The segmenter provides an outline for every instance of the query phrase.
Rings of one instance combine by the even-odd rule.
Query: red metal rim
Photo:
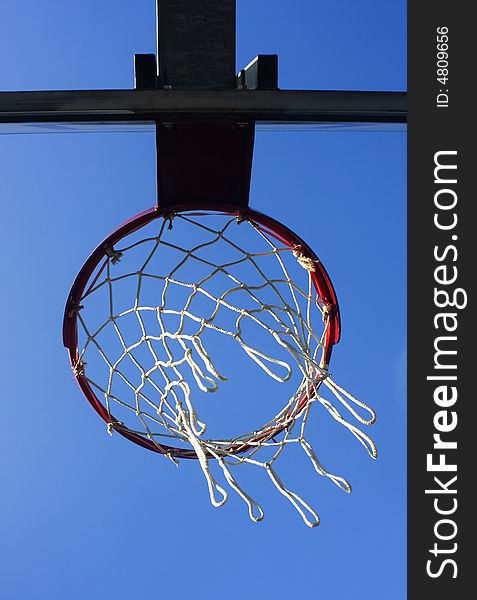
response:
[[[333,347],[340,340],[340,318],[338,302],[332,283],[324,267],[312,249],[297,235],[287,227],[274,219],[250,208],[242,209],[232,206],[224,206],[218,211],[216,207],[182,205],[165,209],[154,207],[133,217],[121,225],[99,244],[83,265],[74,282],[66,304],[63,325],[63,342],[68,351],[71,364],[77,381],[84,395],[98,415],[116,431],[131,441],[149,450],[163,454],[168,454],[180,458],[198,458],[193,450],[160,444],[144,435],[133,432],[115,420],[98,398],[84,375],[77,366],[79,352],[78,348],[77,309],[80,305],[91,278],[101,261],[106,259],[108,250],[125,237],[156,219],[172,213],[184,213],[193,211],[221,212],[239,216],[256,224],[263,231],[270,234],[287,246],[293,248],[298,246],[305,257],[314,260],[317,268],[311,275],[317,295],[328,308],[328,320],[322,361],[328,365]],[[226,452],[238,454],[243,453],[251,447],[245,442],[228,447]],[[278,426],[257,437],[256,441],[278,435],[285,427]],[[303,408],[310,398],[305,393],[299,403],[299,409]]]

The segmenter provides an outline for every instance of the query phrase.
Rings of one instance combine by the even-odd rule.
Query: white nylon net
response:
[[[106,249],[107,257],[98,269],[82,299],[78,315],[79,357],[75,369],[83,375],[99,399],[103,401],[110,418],[109,433],[119,428],[143,435],[159,447],[173,446],[166,454],[175,464],[188,453],[197,458],[206,480],[212,505],[221,507],[228,499],[227,485],[245,501],[251,520],[260,522],[265,512],[242,486],[236,476],[236,467],[247,464],[263,469],[280,493],[287,498],[310,528],[319,524],[319,515],[299,494],[286,487],[277,472],[276,462],[290,445],[301,448],[316,472],[349,493],[352,486],[342,477],[328,472],[318,459],[305,433],[311,412],[320,405],[355,437],[374,459],[377,454],[373,441],[351,421],[370,426],[375,420],[375,412],[335,383],[321,360],[328,316],[312,285],[313,262],[301,255],[300,248],[288,248],[251,222],[228,215],[193,215],[184,213],[156,222],[122,240],[115,248]],[[284,385],[290,397],[264,425],[245,433],[235,432],[210,436],[205,424],[214,421],[213,413],[206,420],[208,394],[227,387],[224,369],[237,378],[242,389],[260,389],[260,373]],[[260,392],[244,407],[245,416],[271,413],[277,392]],[[329,390],[332,401],[319,394],[322,385]],[[226,427],[222,415],[212,428]],[[242,415],[235,415],[233,425],[240,424]],[[227,406],[227,396],[219,400]]]

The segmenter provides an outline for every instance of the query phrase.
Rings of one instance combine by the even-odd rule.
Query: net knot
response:
[[[171,450],[170,451],[164,454],[164,456],[174,463],[176,467],[179,467],[179,461],[176,457],[175,459],[175,451]]]
[[[316,376],[316,380],[319,384],[320,383],[331,376],[331,374],[328,370],[328,364],[324,362],[321,362],[319,366],[317,375]]]
[[[86,363],[83,359],[78,359],[74,365],[72,367],[73,372],[75,377],[84,376]]]
[[[239,225],[244,222],[248,220],[241,212],[238,212],[237,214],[236,221],[238,225]]]
[[[115,429],[119,426],[124,426],[124,423],[119,421],[110,421],[107,425],[107,431],[108,435],[112,436]]]
[[[72,305],[69,311],[68,312],[68,317],[70,318],[78,314],[84,307],[84,305],[76,303],[72,303]]]
[[[114,250],[114,248],[106,246],[104,249],[106,256],[111,259],[112,264],[115,265],[119,263],[123,254],[121,251],[118,251]]]
[[[306,270],[312,272],[316,272],[316,263],[320,261],[312,259],[308,257],[304,254],[303,249],[301,245],[296,245],[293,251],[293,255],[297,258],[298,263]]]
[[[164,221],[169,223],[168,224],[167,229],[170,230],[174,229],[173,228],[173,221],[175,217],[175,213],[171,211],[166,213],[163,216]]]
[[[332,315],[333,315],[335,308],[334,304],[329,303],[325,303],[322,307],[322,311],[323,321],[325,321]]]

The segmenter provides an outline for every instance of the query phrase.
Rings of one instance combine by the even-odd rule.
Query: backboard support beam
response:
[[[254,120],[258,122],[289,123],[350,122],[379,123],[403,123],[407,121],[406,92],[377,92],[290,90],[186,90],[139,89],[135,90],[78,90],[56,91],[0,92],[0,123],[19,123],[50,122],[121,123],[139,121],[162,121],[175,122],[195,120],[243,121]]]

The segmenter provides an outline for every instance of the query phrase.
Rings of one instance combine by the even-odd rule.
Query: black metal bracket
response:
[[[255,57],[247,66],[240,70],[237,76],[236,83],[237,89],[241,90],[245,89],[252,90],[267,90],[278,89],[278,55],[275,54],[267,55],[262,54]],[[158,73],[158,67],[155,54],[134,54],[134,86],[136,90],[145,89],[155,89],[160,88],[173,89],[173,86],[165,84]]]
[[[134,54],[134,86],[136,90],[153,89],[160,87],[159,80],[157,73],[157,69],[156,54]]]
[[[237,88],[253,90],[278,89],[278,55],[272,54],[270,55],[257,55],[246,67],[242,68],[237,76]]]
[[[232,206],[238,208],[246,208],[248,204],[254,141],[254,122],[234,123],[156,123],[157,152],[158,202],[159,207],[218,208],[225,206]]]

